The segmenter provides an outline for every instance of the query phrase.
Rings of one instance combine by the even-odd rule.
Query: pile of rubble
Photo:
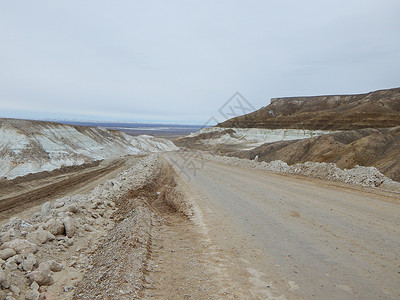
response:
[[[117,209],[115,201],[130,190],[141,186],[158,171],[157,156],[153,154],[142,158],[138,158],[135,164],[112,179],[96,187],[90,194],[70,196],[56,200],[53,204],[46,202],[42,207],[41,211],[32,215],[28,221],[13,217],[0,228],[0,298],[9,300],[16,299],[71,299],[75,289],[74,285],[81,279],[85,270],[90,269],[89,263],[91,256],[99,246],[107,233],[115,227],[114,213]]]
[[[394,190],[400,190],[400,184],[385,176],[374,167],[355,166],[355,168],[342,170],[333,163],[328,163],[310,162],[295,164],[290,166],[285,162],[278,160],[267,163],[266,161],[258,162],[257,159],[253,160],[232,157],[213,155],[205,153],[202,153],[203,157],[207,159],[224,162],[228,164],[242,167],[259,169],[273,172],[297,174],[309,177],[342,182],[357,185],[369,187],[381,187]]]

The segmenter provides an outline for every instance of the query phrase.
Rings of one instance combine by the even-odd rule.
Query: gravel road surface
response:
[[[249,298],[330,299],[400,299],[400,196],[395,193],[387,193],[368,188],[364,188],[289,175],[284,175],[226,165],[218,162],[206,161],[203,169],[195,160],[193,165],[190,160],[182,158],[179,153],[169,153],[164,156],[170,161],[185,184],[198,215],[197,222],[204,228],[203,232],[214,246],[215,255],[221,257],[217,266],[226,285],[241,283],[237,289],[239,297],[245,296]],[[197,164],[198,169],[193,172],[193,166]]]

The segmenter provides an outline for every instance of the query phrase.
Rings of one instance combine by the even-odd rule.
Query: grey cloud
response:
[[[161,120],[173,122],[200,123],[207,121],[234,92],[239,91],[256,107],[265,106],[271,97],[307,94],[354,93],[398,86],[400,55],[400,21],[397,15],[400,5],[398,1],[342,1],[288,1],[113,1],[38,1],[32,2],[0,1],[0,114],[10,116],[58,116],[68,118],[116,119],[130,121]]]

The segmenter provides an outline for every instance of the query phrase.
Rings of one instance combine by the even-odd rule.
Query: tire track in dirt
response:
[[[0,200],[0,223],[2,223],[11,217],[19,213],[50,200],[69,194],[75,189],[82,187],[97,179],[102,177],[122,167],[125,161],[124,158],[116,161],[111,162],[104,167],[94,167],[94,170],[86,169],[70,174],[63,175],[59,178],[52,180],[48,178],[43,178],[44,185],[40,185],[41,181],[35,182],[36,188],[29,189],[28,186],[19,193],[10,197],[5,197]]]

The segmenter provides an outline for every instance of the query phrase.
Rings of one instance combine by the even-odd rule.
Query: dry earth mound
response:
[[[297,97],[277,98],[271,99],[271,104],[252,113],[234,118],[228,120],[217,125],[218,127],[231,128],[267,128],[272,129],[285,128],[331,130],[348,130],[366,128],[383,128],[400,126],[400,88],[392,88],[394,89],[383,90],[357,95],[323,96],[307,97]]]

